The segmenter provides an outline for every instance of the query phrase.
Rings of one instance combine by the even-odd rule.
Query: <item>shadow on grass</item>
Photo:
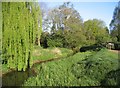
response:
[[[101,86],[109,86],[107,85],[112,86],[120,86],[120,69],[116,69],[118,70],[113,70],[106,74],[105,78],[101,81]]]

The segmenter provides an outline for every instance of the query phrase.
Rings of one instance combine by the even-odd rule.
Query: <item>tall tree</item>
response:
[[[59,7],[51,9],[48,13],[48,14],[45,21],[46,21],[46,22],[49,26],[47,27],[50,27],[51,31],[54,32],[57,30],[62,29],[60,30],[69,29],[75,29],[73,30],[78,29],[80,29],[82,25],[83,22],[79,13],[74,9],[72,4],[69,2],[65,2],[67,3],[62,3],[64,4],[59,6]]]
[[[1,59],[2,49],[2,13],[0,13],[0,57]],[[0,1],[0,11],[2,11],[2,3]]]
[[[88,43],[87,41],[88,44],[92,44],[106,42],[110,41],[110,39],[108,31],[106,28],[106,27],[103,21],[96,19],[92,19],[94,20],[89,20],[85,22],[84,23],[84,32],[87,38]]]
[[[41,22],[40,20],[38,24],[38,16],[40,11],[39,7],[36,6],[36,3],[30,2],[2,2],[2,14],[3,18],[2,31],[2,42],[3,58],[7,59],[8,63],[7,64],[9,68],[14,68],[18,70],[19,71],[24,70],[25,72],[26,68],[30,68],[32,65],[32,53],[33,47],[35,43],[36,38],[39,34],[41,32],[37,31],[39,30],[39,24],[41,24]]]
[[[117,6],[115,8],[113,13],[113,17],[110,24],[111,31],[111,35],[113,39],[113,41],[117,41],[120,42],[120,1],[119,1]]]
[[[72,49],[76,47],[80,46],[84,44],[86,39],[82,29],[83,29],[83,20],[82,20],[80,15],[78,11],[74,9],[73,5],[69,2],[65,2],[67,3],[62,3],[64,4],[59,6],[59,7],[51,9],[48,14],[48,17],[46,21],[50,23],[48,24],[51,25],[51,35],[48,41],[49,45],[48,43],[48,46],[52,46],[72,48]]]

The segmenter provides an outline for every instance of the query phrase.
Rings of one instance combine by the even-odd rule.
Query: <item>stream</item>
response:
[[[44,63],[57,60],[61,59],[64,57],[61,57],[57,58],[53,58],[48,60],[42,61],[35,61],[33,65],[30,69],[28,69],[25,71],[18,71],[12,70],[2,75],[2,88],[6,88],[6,86],[12,86],[10,87],[14,86],[18,86],[18,87],[22,86],[23,83],[24,85],[25,79],[26,81],[29,77],[33,77],[37,76],[38,73],[36,73],[35,68],[42,63]],[[75,53],[71,54],[70,54],[65,57],[73,56]]]
[[[3,87],[8,86],[21,86],[24,82],[26,80],[30,77],[36,76],[37,75],[34,70],[35,69],[31,68],[27,70],[23,72],[24,71],[11,71],[3,75],[2,76],[2,85]]]

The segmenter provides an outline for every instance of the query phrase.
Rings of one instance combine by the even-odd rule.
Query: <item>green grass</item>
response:
[[[72,50],[63,48],[56,48],[59,49],[61,53],[61,54],[53,52],[52,52],[55,48],[49,48],[45,49],[38,47],[39,48],[35,47],[35,50],[38,52],[35,52],[39,55],[34,55],[33,53],[33,60],[46,60],[54,58],[64,57],[68,55],[68,54],[72,54]]]
[[[51,48],[43,49],[42,47],[34,46],[34,50],[36,50],[35,55],[33,52],[33,61],[40,60],[46,60],[54,58],[64,57],[67,56],[67,55],[72,53],[72,50],[63,48],[58,48],[61,52],[61,54],[56,54],[51,51],[55,49],[56,48]],[[7,64],[2,64],[2,73],[6,73],[7,72],[11,70],[7,67]]]
[[[71,56],[68,58],[64,58],[60,60],[51,62],[49,62],[45,64],[44,63],[36,67],[36,72],[38,73],[37,77],[33,77],[28,79],[25,83],[24,85],[26,86],[30,85],[28,86],[46,86],[44,85],[49,86],[73,86],[75,85],[80,86],[77,84],[77,80],[71,72],[71,67],[73,64],[78,62],[79,61],[84,59],[88,56],[92,54],[91,52],[87,52],[83,53],[77,53],[76,55],[72,56]]]
[[[7,67],[7,64],[2,64],[2,73],[6,73],[7,72],[11,70]]]
[[[78,77],[78,80],[82,80],[80,82],[82,86],[86,86],[87,85],[92,86],[96,86],[105,85],[103,81],[104,78],[105,80],[105,76],[106,78],[109,72],[117,70],[119,66],[119,62],[120,60],[118,60],[118,54],[116,53],[111,52],[105,49],[104,49],[89,57],[84,60],[78,62],[73,65],[71,69],[72,69],[72,72],[77,79]],[[118,81],[117,80],[113,80],[113,82],[115,82],[107,85],[106,83],[107,87],[109,85],[115,85],[114,83]],[[114,76],[117,74],[113,74]],[[88,77],[87,78],[87,79],[84,78]],[[88,81],[85,80],[90,80]]]
[[[63,57],[61,59],[45,63],[39,64],[40,65],[36,65],[31,69],[34,69],[37,74],[38,75],[34,77],[30,77],[24,82],[23,86],[91,86],[110,85],[114,85],[118,84],[117,82],[117,78],[119,74],[120,76],[120,67],[118,70],[118,65],[120,61],[118,58],[118,54],[113,52],[108,51],[107,49],[103,49],[98,52],[90,52],[92,51],[82,52],[76,53],[76,54],[72,56],[66,57],[68,54],[72,53],[72,50],[61,48],[58,49],[61,51],[61,55],[55,53],[51,51],[55,49],[56,48],[52,48],[44,49],[40,47],[35,47],[35,50],[37,50],[37,54],[39,55],[35,55],[33,59],[36,60],[47,60],[51,58],[59,57]],[[3,65],[2,68],[3,68],[2,71],[5,72],[9,71],[9,69],[7,69],[7,65]]]
[[[73,56],[67,57],[69,58],[64,58],[57,61],[47,62],[49,63],[43,63],[34,67],[34,68],[38,74],[36,77],[32,77],[26,80],[26,82],[22,85],[25,86],[97,86],[104,85],[100,83],[103,81],[106,76],[106,74],[113,70],[116,70],[118,66],[118,55],[116,53],[110,52],[107,50],[105,49],[98,52],[88,52],[78,53]],[[114,84],[116,81],[117,80],[113,80]],[[114,76],[115,74],[111,75]],[[111,83],[110,85],[112,85]]]

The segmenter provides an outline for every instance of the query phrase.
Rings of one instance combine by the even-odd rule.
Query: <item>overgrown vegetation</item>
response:
[[[57,8],[52,9],[48,14],[48,17],[44,20],[47,21],[47,22],[50,21],[49,23],[44,22],[46,23],[43,25],[47,25],[54,24],[51,27],[51,31],[50,33],[46,32],[42,33],[41,39],[41,43],[43,47],[61,47],[74,49],[75,47],[78,51],[80,47],[88,45],[103,43],[111,41],[108,29],[107,28],[105,25],[105,23],[101,20],[96,19],[90,20],[83,22],[83,21],[79,13],[72,7],[71,3],[64,3],[64,4],[60,6]],[[46,29],[45,27],[45,29],[43,28],[45,31]]]
[[[90,86],[94,86],[98,85],[96,86],[104,85],[104,83],[103,81],[101,85],[101,81],[105,78],[106,79],[105,76],[107,77],[107,74],[110,72],[118,69],[120,60],[118,60],[118,56],[117,55],[106,50],[102,50],[97,53],[83,60],[78,62],[72,66],[72,72],[82,85],[82,82],[84,86],[86,85]],[[112,81],[114,82],[106,85],[110,85],[108,86],[113,85],[118,85],[114,83],[115,81],[117,83],[118,80],[114,80]],[[111,80],[106,80],[108,82],[109,81]]]
[[[69,49],[61,48],[51,48],[43,49],[42,47],[36,46],[35,46],[32,53],[33,57],[32,62],[33,60],[34,65],[37,61],[38,62],[47,60],[60,58],[66,57],[73,54],[73,51]],[[5,74],[5,73],[10,71],[10,69],[8,69],[7,64],[3,64],[2,67],[2,73]]]
[[[60,86],[96,86],[105,85],[104,82],[102,84],[102,80],[105,79],[106,83],[110,81],[109,78],[106,78],[108,73],[110,72],[118,69],[118,58],[116,53],[111,53],[110,51],[106,50],[102,50],[97,53],[95,52],[90,52],[78,53],[73,56],[72,56],[68,58],[64,58],[60,60],[46,63],[44,63],[40,65],[38,65],[36,71],[39,74],[35,77],[32,77],[27,80],[24,85],[25,86]],[[106,85],[117,85],[114,83],[117,83],[117,80],[113,80],[113,83]],[[116,75],[118,75],[117,73]]]
[[[120,0],[114,10],[113,15],[113,17],[110,24],[111,32],[112,41],[115,42],[120,42],[120,20],[119,22],[120,18]]]
[[[81,60],[86,58],[84,57],[91,54],[91,52],[85,52],[84,54],[80,53],[77,54],[68,58],[64,58],[57,61],[50,62],[41,64],[42,65],[37,66],[36,72],[38,72],[38,73],[37,77],[30,78],[25,82],[24,86],[30,85],[31,86],[46,86],[44,85],[49,86],[60,86],[64,85],[62,86],[67,85],[65,86],[75,85],[76,83],[74,75],[71,72],[71,68],[72,64],[76,63]],[[36,81],[31,81],[34,80],[37,79]]]
[[[105,86],[120,85],[120,70],[119,66],[120,60],[118,57],[118,53],[107,50],[105,47],[113,45],[112,49],[120,50],[120,38],[119,34],[120,30],[120,1],[115,9],[112,20],[110,25],[111,31],[110,33],[104,22],[104,21],[96,19],[91,19],[84,22],[79,12],[75,9],[72,3],[66,2],[59,6],[55,8],[50,9],[48,12],[44,12],[40,7],[38,2],[2,2],[2,53],[0,50],[0,55],[2,55],[2,64],[3,69],[2,69],[4,76],[2,77],[3,79],[4,86],[17,86],[15,85],[22,86],[79,86]],[[35,76],[29,76],[35,72]],[[106,45],[110,43],[112,45]],[[20,79],[17,81],[17,77]],[[42,32],[42,28],[43,30],[45,32]],[[113,42],[113,44],[108,42]],[[14,72],[9,72],[14,70]],[[13,74],[15,71],[15,75]]]

